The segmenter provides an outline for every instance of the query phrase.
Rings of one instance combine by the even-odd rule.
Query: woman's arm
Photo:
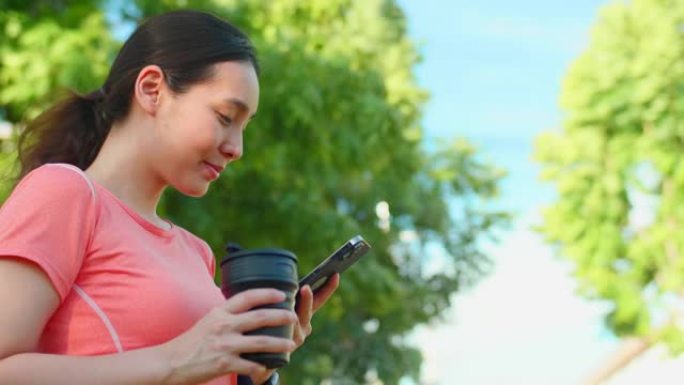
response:
[[[98,384],[102,385],[111,384],[164,384],[169,383],[171,370],[158,348],[146,348],[118,354],[85,357],[29,353],[19,353],[0,360],[0,383],[15,384],[20,385],[27,384]]]
[[[2,257],[0,261],[0,365],[0,384],[33,384],[40,383],[76,385],[81,384],[196,384],[230,372],[258,376],[266,370],[263,366],[240,358],[240,354],[247,352],[285,352],[294,349],[294,343],[286,339],[260,336],[243,336],[244,332],[254,328],[283,325],[297,320],[295,313],[278,309],[248,310],[256,306],[283,301],[284,295],[276,290],[250,290],[237,295],[214,309],[185,333],[162,345],[118,354],[82,357],[34,353],[43,328],[59,304],[59,296],[43,271],[32,263],[18,258]]]
[[[81,357],[31,353],[26,353],[35,349],[41,332],[49,318],[59,305],[59,296],[42,270],[30,262],[15,258],[2,257],[0,261],[0,304],[2,308],[0,321],[0,384],[33,384],[37,383],[64,384],[163,384],[171,371],[160,350],[152,348],[133,351],[125,353],[93,357]]]

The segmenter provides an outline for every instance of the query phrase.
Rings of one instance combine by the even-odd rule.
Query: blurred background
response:
[[[262,66],[260,112],[245,134],[245,154],[201,200],[167,191],[159,211],[207,240],[220,260],[226,242],[236,241],[248,247],[279,246],[296,251],[303,275],[345,240],[359,232],[374,245],[373,252],[345,274],[339,293],[316,315],[313,335],[282,372],[283,384],[487,385],[492,384],[676,384],[684,374],[683,348],[684,238],[679,231],[684,220],[684,15],[684,0],[578,1],[314,0],[35,0],[0,0],[0,165],[4,174],[0,198],[5,199],[13,183],[16,134],[34,117],[69,90],[85,94],[100,87],[121,44],[146,16],[180,8],[202,9],[220,15],[248,32],[257,48]]]

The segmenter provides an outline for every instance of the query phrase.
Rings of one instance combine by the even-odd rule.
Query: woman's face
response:
[[[194,85],[184,93],[171,95],[166,101],[160,104],[157,119],[156,137],[159,141],[156,154],[156,168],[166,183],[187,196],[201,196],[206,193],[210,183],[219,177],[223,169],[231,162],[240,158],[243,150],[243,131],[257,109],[259,97],[259,87],[256,72],[251,64],[240,62],[223,62],[214,65],[214,75],[207,81]]]

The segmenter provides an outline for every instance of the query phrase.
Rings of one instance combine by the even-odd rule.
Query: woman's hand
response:
[[[314,295],[310,286],[306,285],[300,289],[300,296],[296,311],[297,313],[298,321],[295,325],[293,335],[293,339],[297,348],[302,345],[307,337],[311,334],[312,330],[311,322],[313,315],[333,294],[339,285],[340,276],[336,273],[327,281],[325,285],[320,288]]]
[[[189,330],[159,347],[170,363],[170,374],[166,383],[173,384],[194,384],[204,382],[224,374],[236,373],[256,378],[267,378],[270,372],[264,366],[240,357],[242,353],[268,352],[277,353],[293,352],[297,345],[292,340],[267,336],[247,336],[242,333],[259,328],[278,326],[294,323],[296,330],[302,321],[293,312],[281,309],[264,309],[250,310],[254,307],[281,302],[285,299],[284,293],[275,289],[253,289],[237,294],[212,310]]]
[[[313,293],[310,286],[306,285],[300,289],[299,299],[296,305],[297,321],[295,324],[293,334],[293,340],[297,348],[303,344],[305,340],[312,332],[311,320],[316,311],[331,297],[339,285],[339,274],[334,274],[326,283],[326,284],[317,291],[315,296]],[[270,378],[275,370],[266,370],[265,372],[261,372],[251,375],[251,379],[254,384],[262,384]]]

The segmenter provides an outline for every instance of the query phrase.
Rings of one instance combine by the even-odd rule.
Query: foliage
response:
[[[594,29],[589,47],[574,63],[564,82],[561,102],[567,114],[562,132],[542,134],[537,144],[537,155],[544,167],[543,175],[557,185],[559,200],[545,211],[543,230],[549,241],[556,243],[562,253],[574,262],[582,295],[607,301],[613,306],[606,318],[607,325],[618,335],[638,335],[667,341],[674,350],[681,350],[682,336],[678,326],[684,289],[684,239],[679,232],[684,222],[684,83],[684,2],[663,0],[635,0],[627,4],[616,3],[604,8]]]
[[[10,2],[11,9],[0,7],[0,29],[4,38],[0,41],[0,104],[3,109],[5,119],[15,122],[36,116],[67,87],[83,92],[92,89],[106,76],[118,44],[112,39],[106,25],[103,12],[98,10],[96,1],[69,2]]]
[[[243,0],[150,1],[140,0],[109,8],[133,23],[143,17],[183,6],[216,12],[246,30],[257,46],[262,67],[261,82],[262,93],[258,115],[245,134],[245,156],[232,166],[201,201],[169,191],[162,202],[162,212],[208,241],[220,260],[223,244],[234,240],[247,247],[281,246],[297,252],[301,274],[310,270],[339,244],[359,232],[374,245],[372,253],[345,274],[340,291],[314,319],[315,332],[283,372],[283,383],[317,384],[327,377],[338,383],[363,383],[367,373],[374,369],[385,383],[396,384],[402,376],[418,376],[421,354],[403,339],[416,325],[435,320],[450,305],[449,297],[464,285],[473,283],[486,271],[487,263],[478,243],[506,219],[506,214],[487,210],[486,200],[496,197],[501,171],[478,160],[476,151],[465,139],[445,145],[429,155],[421,148],[420,112],[428,94],[417,86],[412,70],[420,58],[407,35],[404,15],[392,0],[269,1]],[[29,18],[22,4],[0,13],[3,20],[19,20],[20,29],[10,42],[1,44],[0,89],[16,89],[12,93],[0,91],[0,107],[11,121],[20,123],[29,109],[40,109],[62,87],[97,88],[116,44],[103,24],[102,3],[90,2],[81,18],[54,15],[49,11]],[[66,55],[47,55],[23,40],[30,31],[38,36],[69,35],[80,38],[63,49],[80,55],[74,64],[64,62]],[[27,88],[19,67],[10,65],[9,57],[29,58],[39,54],[45,59],[35,81],[47,84],[39,90]],[[426,270],[426,246],[442,248],[445,270],[431,273]],[[387,202],[392,213],[388,223],[378,224],[377,203]],[[46,9],[60,2],[44,1]],[[40,48],[49,53],[52,47]]]

